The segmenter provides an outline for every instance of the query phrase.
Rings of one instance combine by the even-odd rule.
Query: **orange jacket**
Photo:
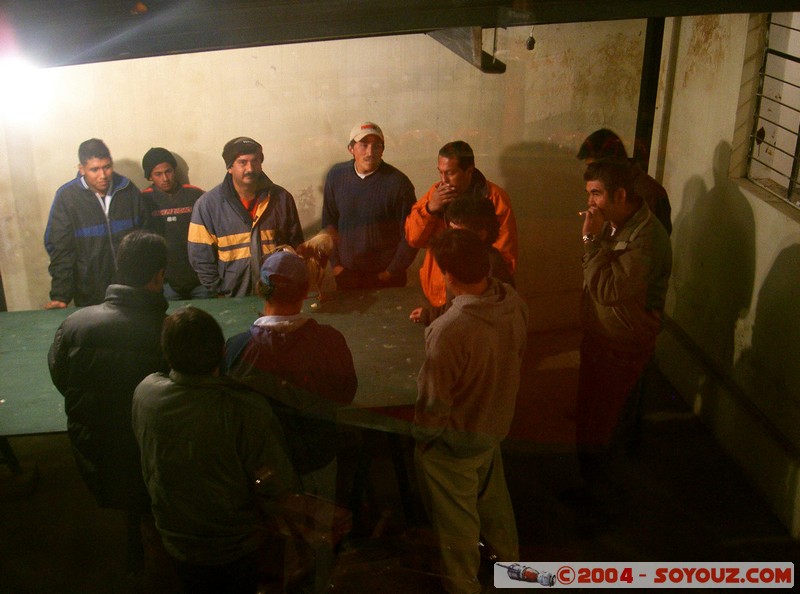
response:
[[[505,190],[484,178],[476,168],[475,172],[478,182],[484,181],[487,197],[493,202],[500,226],[498,239],[492,244],[501,254],[506,262],[511,273],[515,273],[518,254],[518,239],[515,216],[512,210],[509,196]],[[427,248],[431,238],[445,230],[445,222],[442,216],[429,213],[426,207],[437,184],[433,184],[424,196],[416,202],[406,220],[405,225],[406,240],[412,248]],[[443,306],[446,301],[446,291],[443,274],[436,263],[430,250],[427,250],[420,271],[420,280],[423,291],[433,307]]]

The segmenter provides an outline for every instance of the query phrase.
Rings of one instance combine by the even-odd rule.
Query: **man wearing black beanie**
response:
[[[153,183],[142,191],[143,195],[149,198],[155,205],[152,215],[156,230],[163,235],[167,243],[169,255],[164,286],[164,296],[169,300],[208,298],[213,296],[200,282],[188,259],[187,246],[188,230],[195,202],[203,194],[203,190],[192,185],[179,183],[176,175],[177,161],[171,152],[161,147],[153,147],[146,152],[142,160],[144,177]]]
[[[294,199],[291,193],[271,180],[262,170],[264,158],[262,145],[250,137],[235,137],[225,144],[222,155],[227,171],[222,183],[202,195],[196,204],[189,228],[188,245],[189,259],[201,282],[216,296],[236,297],[254,294],[262,260],[280,245],[289,245],[294,248],[303,242],[303,233]]]

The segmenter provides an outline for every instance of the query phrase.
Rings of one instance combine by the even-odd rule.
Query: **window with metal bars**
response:
[[[748,163],[748,178],[768,191],[800,209],[800,12],[770,14],[767,25],[767,41],[761,69]]]

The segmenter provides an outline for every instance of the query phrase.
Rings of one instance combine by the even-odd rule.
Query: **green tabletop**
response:
[[[387,409],[411,405],[416,397],[416,377],[424,357],[423,327],[408,321],[408,313],[424,299],[416,287],[367,291],[330,293],[322,304],[307,300],[303,311],[322,324],[329,324],[343,333],[353,354],[359,385],[353,405],[343,412],[343,422],[403,432],[402,424],[383,414]],[[52,384],[47,365],[47,353],[57,327],[74,308],[63,310],[12,312],[0,314],[0,436],[36,434],[66,431],[66,422],[62,397]],[[171,302],[170,311],[190,303],[211,313],[221,325],[226,338],[246,330],[259,314],[262,301],[252,298],[202,300]],[[379,408],[382,414],[373,414]]]

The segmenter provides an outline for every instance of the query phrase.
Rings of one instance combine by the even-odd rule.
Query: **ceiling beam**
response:
[[[506,67],[504,63],[482,49],[482,27],[462,27],[456,28],[441,29],[429,32],[428,35],[483,72],[493,74],[500,74],[506,72]]]
[[[791,11],[797,9],[797,0],[606,0],[600,3],[581,0],[162,0],[140,0],[147,10],[133,15],[135,0],[7,0],[0,7],[0,53],[14,46],[44,65],[53,66],[242,47],[409,33],[427,33],[435,30],[473,27],[490,28],[540,24],[726,13]]]

